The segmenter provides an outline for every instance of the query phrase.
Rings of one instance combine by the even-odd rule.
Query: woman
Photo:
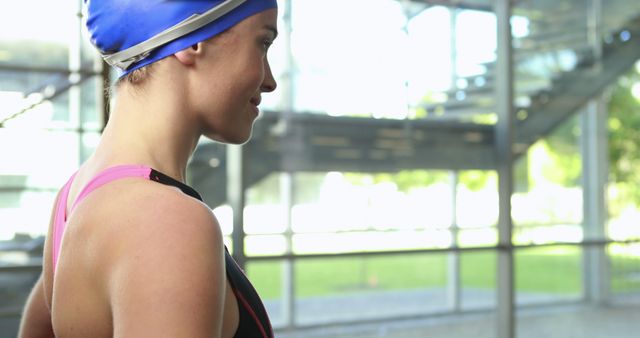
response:
[[[209,207],[202,203],[197,192],[184,183],[187,163],[201,135],[223,142],[239,144],[249,140],[262,93],[273,91],[276,86],[265,54],[276,36],[277,9],[275,0],[172,0],[120,1],[87,1],[87,26],[93,42],[108,62],[120,71],[114,107],[96,151],[69,180],[57,196],[44,252],[43,271],[26,304],[20,330],[20,337],[271,337],[273,333],[264,307],[251,285],[225,249],[219,225]]]

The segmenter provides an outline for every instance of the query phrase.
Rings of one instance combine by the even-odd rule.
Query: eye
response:
[[[265,39],[262,41],[262,45],[265,51],[268,51],[270,46],[273,44],[273,40],[269,39]]]

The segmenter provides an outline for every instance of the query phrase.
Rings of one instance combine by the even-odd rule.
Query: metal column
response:
[[[449,305],[449,309],[454,312],[457,312],[461,310],[461,286],[460,252],[455,251],[448,253],[448,265],[447,294]],[[451,194],[452,216],[450,232],[451,232],[452,239],[451,248],[458,248],[458,236],[459,230],[457,222],[457,200],[458,172],[453,170],[450,174]]]
[[[69,119],[73,127],[77,129],[78,149],[78,166],[84,162],[88,156],[84,150],[84,124],[82,110],[81,84],[79,83],[70,87],[68,91],[68,97]],[[70,83],[78,83],[81,76],[80,72],[81,68],[81,45],[83,37],[81,33],[82,23],[81,17],[82,7],[82,1],[75,1],[76,22],[74,24],[77,28],[69,38],[69,54],[68,61],[69,73],[68,78]]]
[[[513,191],[513,158],[512,145],[514,137],[513,80],[512,42],[510,21],[511,13],[511,4],[509,0],[494,0],[494,5],[497,22],[497,39],[496,96],[498,120],[496,127],[496,156],[499,181],[499,189],[498,252],[497,283],[497,337],[502,338],[515,338],[514,307],[514,282],[512,236],[511,199]]]
[[[587,21],[589,43],[591,47],[595,62],[593,67],[601,67],[600,63],[603,55],[603,43],[602,20],[602,0],[590,0]]]
[[[295,73],[295,64],[292,52],[291,44],[292,22],[292,0],[285,0],[283,16],[284,31],[280,35],[283,40],[286,56],[286,72],[281,80],[280,91],[282,94],[280,105],[280,110],[284,112],[283,122],[285,127],[285,132],[289,127],[289,120],[294,109]],[[293,261],[289,259],[282,262],[282,295],[283,317],[285,321],[285,326],[290,328],[295,326],[295,314],[296,310],[295,303],[295,265]],[[294,203],[294,193],[295,189],[294,176],[292,172],[287,171],[281,174],[280,185],[282,203],[284,204],[286,212],[286,229],[284,234],[286,243],[285,254],[293,254],[293,246],[292,239],[293,235],[291,213]]]
[[[232,255],[241,269],[245,270],[246,266],[246,259],[244,245],[245,234],[244,229],[244,209],[246,202],[246,158],[245,151],[242,145],[226,145],[226,152],[227,199],[233,211],[233,225],[232,240],[233,246]]]
[[[281,100],[279,104],[281,106],[281,110],[288,114],[292,112],[295,104],[295,78],[296,68],[294,58],[292,53],[291,34],[293,29],[292,22],[292,0],[284,0],[284,9],[282,22],[284,31],[280,33],[279,38],[285,50],[286,66],[286,70],[284,76],[279,79],[278,90],[281,94]]]
[[[583,197],[583,228],[585,240],[602,240],[606,238],[605,227],[608,216],[606,200],[606,189],[608,178],[608,152],[607,115],[605,99],[601,96],[590,101],[581,115],[581,130]],[[585,247],[583,254],[583,293],[585,299],[595,304],[601,304],[607,301],[609,290],[609,272],[606,251],[606,247],[595,247]],[[600,69],[603,51],[602,16],[602,0],[590,0],[588,14],[588,37],[592,50],[594,62],[593,67],[595,72]]]
[[[295,324],[295,265],[292,260],[288,259],[283,261],[282,278],[282,296],[283,316],[287,327],[292,328]],[[293,254],[293,250],[292,235],[293,237],[291,210],[294,204],[294,195],[295,187],[293,178],[293,174],[289,172],[281,173],[280,180],[280,189],[281,199],[286,211],[286,229],[284,233],[285,239],[285,254]]]
[[[458,82],[458,61],[457,38],[457,25],[459,9],[457,8],[450,8],[450,42],[451,64],[451,89],[459,90],[457,82]]]
[[[606,190],[608,174],[608,155],[607,116],[604,99],[596,99],[589,103],[581,115],[582,131],[581,141],[582,145],[583,187],[583,228],[585,240],[602,240],[606,238],[605,227],[608,217],[606,199]],[[601,304],[606,302],[609,290],[609,279],[608,262],[606,252],[606,247],[594,246],[585,248],[583,254],[583,272],[584,298],[596,304]]]

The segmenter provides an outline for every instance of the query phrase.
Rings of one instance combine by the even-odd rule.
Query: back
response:
[[[178,241],[190,241],[197,237],[210,239],[203,243],[211,253],[212,260],[200,262],[213,266],[218,279],[208,275],[207,282],[213,286],[212,291],[218,294],[214,308],[202,310],[212,312],[209,321],[214,322],[213,318],[220,317],[220,303],[227,303],[219,296],[226,294],[218,289],[224,286],[224,265],[222,252],[217,256],[211,247],[222,249],[221,235],[217,235],[219,229],[209,209],[198,201],[186,195],[174,187],[134,178],[121,178],[89,194],[83,199],[77,198],[83,194],[79,190],[92,180],[78,179],[70,185],[68,197],[63,189],[59,195],[57,204],[77,205],[77,208],[61,208],[68,214],[66,225],[62,232],[54,226],[55,216],[51,221],[44,254],[44,287],[48,305],[51,310],[53,327],[58,337],[115,337],[119,328],[113,326],[114,316],[131,315],[117,309],[124,304],[114,304],[122,290],[128,275],[135,276],[135,273],[118,274],[119,271],[128,271],[123,262],[131,261],[138,247],[142,258],[154,247],[153,243],[163,242],[165,252],[154,252],[155,256],[166,254],[166,244],[174,239]],[[173,217],[182,218],[185,230],[176,235],[174,230],[163,227],[162,220]],[[191,226],[185,221],[193,218],[202,218],[193,222],[210,225],[205,227]],[[228,333],[222,336],[231,337],[235,330],[232,319],[228,328],[222,330]],[[143,320],[150,307],[145,307],[143,312],[133,317]],[[149,276],[153,280],[147,285],[138,285],[152,288],[156,279]],[[170,298],[172,295],[163,295],[154,299]],[[127,320],[117,320],[126,325]],[[177,224],[174,218],[171,223]]]
[[[149,167],[124,165],[112,167],[102,171],[86,183],[81,178],[73,189],[74,176],[59,193],[45,249],[44,291],[53,314],[53,325],[58,337],[93,336],[211,337],[219,334],[223,337],[274,337],[267,313],[255,289],[224,247],[219,227],[211,211],[193,188]],[[65,201],[74,201],[70,209],[65,205]]]
[[[113,261],[109,257],[109,248],[105,241],[109,225],[114,218],[105,216],[111,203],[105,204],[105,197],[112,194],[113,187],[108,186],[98,192],[76,210],[71,211],[71,206],[74,205],[81,188],[88,183],[81,173],[75,181],[75,174],[61,190],[57,198],[44,250],[43,272],[45,296],[52,315],[52,324],[57,337],[112,337],[113,328],[109,302],[105,296],[104,281],[99,277],[104,275],[104,271],[100,268],[102,264],[112,265]],[[111,233],[112,239],[118,240],[118,233]],[[128,185],[125,181],[113,185]],[[64,237],[64,247],[62,243]]]

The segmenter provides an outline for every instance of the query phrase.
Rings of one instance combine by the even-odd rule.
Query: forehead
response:
[[[252,30],[264,30],[269,31],[277,27],[277,9],[268,9],[270,10],[263,11],[247,18],[237,25],[237,26]]]

